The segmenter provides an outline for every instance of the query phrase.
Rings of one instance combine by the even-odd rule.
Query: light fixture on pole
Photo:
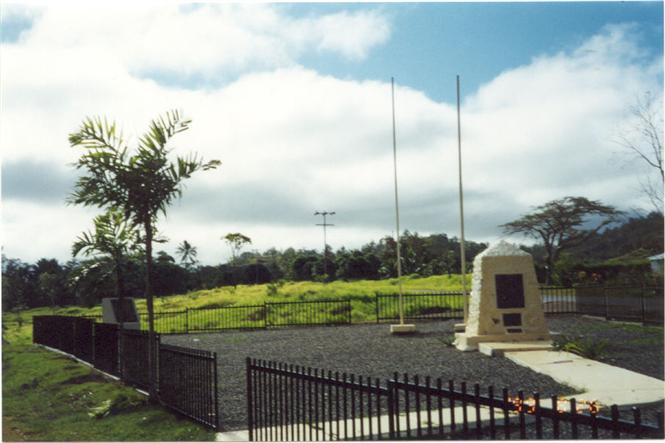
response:
[[[395,110],[394,78],[391,78],[392,121],[393,154],[394,162],[394,184],[396,227],[396,248],[397,272],[399,295],[399,325],[391,325],[391,333],[396,334],[402,334],[415,332],[415,324],[404,324],[404,309],[403,292],[401,274],[401,262],[400,239],[399,214],[398,192],[397,175],[396,133]]]
[[[318,226],[323,226],[324,240],[323,265],[324,275],[326,279],[327,276],[327,233],[326,228],[329,226],[334,226],[334,224],[328,224],[325,217],[335,215],[334,211],[331,212],[327,211],[315,211],[314,215],[321,215],[323,218],[323,224],[315,224]]]

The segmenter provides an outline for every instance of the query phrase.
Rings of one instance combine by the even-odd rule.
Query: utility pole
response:
[[[315,211],[314,215],[322,215],[323,219],[323,224],[315,224],[323,227],[324,241],[323,266],[324,274],[327,278],[327,233],[326,228],[329,226],[334,226],[334,224],[328,224],[325,217],[335,215],[334,211],[330,212],[326,211]]]

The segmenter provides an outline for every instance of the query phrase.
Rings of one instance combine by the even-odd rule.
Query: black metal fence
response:
[[[575,288],[575,295],[578,313],[603,317],[607,319],[613,319],[631,321],[638,321],[644,323],[663,323],[663,287],[652,287],[617,286],[613,287],[581,287]]]
[[[219,429],[218,404],[217,353],[162,344],[159,348],[159,381],[160,399],[169,407],[207,426]]]
[[[269,302],[259,305],[233,305],[159,312],[155,313],[155,331],[161,334],[181,334],[227,330],[260,329],[289,326],[336,325],[353,323],[353,310],[362,311],[362,321],[393,321],[399,318],[399,294],[377,294],[362,300],[325,300],[282,302]],[[540,288],[543,310],[546,315],[567,314],[581,314],[599,316],[611,319],[663,324],[663,287],[559,287],[549,286]],[[403,294],[403,301],[405,318],[411,320],[454,319],[463,317],[464,295],[460,292],[426,292]],[[148,330],[147,313],[140,313],[141,330]],[[84,316],[90,319],[101,321],[101,316]]]
[[[295,326],[326,325],[332,325],[351,324],[352,316],[351,318],[352,308],[350,300],[320,300],[308,302],[289,302],[265,303],[266,311],[265,319],[266,327]]]
[[[659,413],[655,424],[644,423],[638,408],[633,408],[630,420],[621,419],[617,405],[609,408],[610,416],[602,415],[596,403],[578,403],[575,399],[561,400],[556,397],[541,400],[537,392],[527,399],[522,391],[511,397],[506,389],[496,392],[492,386],[483,391],[477,383],[470,390],[464,382],[457,387],[453,381],[405,376],[400,380],[397,374],[382,385],[378,379],[357,377],[315,369],[258,360],[248,358],[246,362],[248,430],[250,441],[280,441],[412,439],[538,439],[641,438],[663,438],[663,414]]]
[[[427,292],[429,293],[405,294],[402,296],[404,315],[405,319],[440,319],[461,318],[463,315],[464,303],[464,296],[462,292]],[[375,299],[375,311],[377,323],[386,320],[394,320],[399,318],[399,294],[383,294],[377,293]]]
[[[216,355],[207,352],[161,344],[159,334],[155,334],[154,355],[152,359],[148,359],[149,336],[147,332],[135,330],[120,329],[117,324],[96,323],[88,318],[61,316],[34,316],[33,321],[33,342],[66,352],[92,364],[95,368],[112,375],[120,377],[125,383],[143,389],[149,389],[151,362],[158,398],[163,404],[209,427],[219,429],[219,412],[217,400],[217,388]]]
[[[120,376],[119,365],[119,328],[117,324],[95,323],[94,329],[93,366],[102,371],[116,376]],[[62,350],[66,352],[64,348],[58,348]]]
[[[154,334],[153,355],[152,359],[148,359],[149,353],[149,336],[148,332],[143,331],[123,329],[120,335],[121,357],[120,361],[121,371],[121,377],[124,382],[128,384],[144,390],[149,390],[150,378],[150,374],[157,374],[158,360],[158,355],[161,339],[159,334]],[[156,379],[156,386],[159,386],[159,379]]]

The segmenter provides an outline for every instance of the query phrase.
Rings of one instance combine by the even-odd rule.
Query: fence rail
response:
[[[159,312],[155,312],[155,331],[161,334],[181,334],[229,330],[258,329],[277,327],[307,325],[340,325],[353,323],[353,313],[355,309],[361,310],[365,321],[393,321],[399,318],[399,295],[377,293],[374,297],[356,301],[347,299],[286,302],[269,302],[259,305],[233,305]],[[567,314],[584,314],[619,320],[638,321],[645,323],[663,323],[664,313],[663,287],[563,287],[545,286],[540,288],[543,310],[546,315]],[[464,296],[462,292],[431,292],[409,293],[403,295],[405,319],[415,320],[455,319],[463,317]],[[141,330],[148,330],[147,312],[140,312]],[[101,316],[83,316],[101,322]],[[357,306],[363,303],[367,304],[363,307]]]
[[[403,294],[404,319],[442,319],[459,318],[463,317],[464,296],[462,292],[432,292],[428,293]],[[386,320],[394,320],[399,318],[399,294],[385,294],[377,293],[375,297],[375,311],[377,323]]]
[[[218,399],[217,359],[216,353],[162,344],[159,349],[159,385],[160,399],[169,407],[205,425],[219,430]]]
[[[380,385],[379,380],[327,371],[247,358],[246,363],[248,429],[250,441],[319,441],[345,439],[368,439],[388,433],[388,426],[380,415],[388,410],[388,390]]]
[[[158,356],[161,338],[159,334],[154,334],[153,358],[149,360],[149,336],[148,332],[136,330],[123,329],[120,335],[121,357],[120,361],[121,371],[121,378],[126,383],[144,390],[148,390],[150,382],[150,374],[157,374]],[[156,386],[159,386],[159,377],[156,381]],[[152,372],[149,363],[152,363]]]
[[[511,396],[506,389],[496,392],[492,386],[482,391],[477,383],[470,390],[465,382],[457,385],[451,380],[411,377],[404,373],[401,382],[397,373],[382,385],[378,379],[362,378],[340,373],[247,358],[246,365],[247,418],[250,441],[283,441],[437,439],[539,439],[640,438],[663,438],[663,414],[658,414],[657,425],[644,423],[639,408],[633,408],[631,420],[622,420],[616,404],[609,408],[610,417],[601,415],[597,404],[578,404],[575,399],[561,400],[555,396],[542,400],[537,392],[527,399],[522,391]]]

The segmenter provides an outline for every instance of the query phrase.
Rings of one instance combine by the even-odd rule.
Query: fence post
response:
[[[249,441],[254,441],[254,434],[253,399],[252,381],[251,366],[251,359],[248,357],[246,357],[246,382],[247,414],[249,437]]]
[[[268,304],[267,302],[264,302],[264,308],[263,306],[264,312],[264,329],[267,329],[268,327],[269,322],[268,321],[268,317],[269,313]]]
[[[608,320],[609,320],[609,313],[608,294],[608,289],[606,285],[603,289],[604,298],[605,308],[605,319]]]
[[[376,321],[377,325],[379,322],[379,294],[377,291],[375,294],[375,305]]]
[[[644,282],[642,282],[641,287],[640,295],[641,313],[641,320],[643,325],[645,324],[646,318],[645,300],[644,297],[645,291],[645,287]]]
[[[185,311],[185,326],[186,334],[189,334],[189,308],[187,307]]]
[[[348,311],[348,324],[351,324],[352,322],[352,305],[351,300],[347,300],[348,308],[347,313]]]
[[[395,388],[393,380],[388,380],[387,385],[388,390],[387,394],[388,412],[389,438],[389,440],[396,440],[395,429],[395,421],[394,400],[394,394]]]

